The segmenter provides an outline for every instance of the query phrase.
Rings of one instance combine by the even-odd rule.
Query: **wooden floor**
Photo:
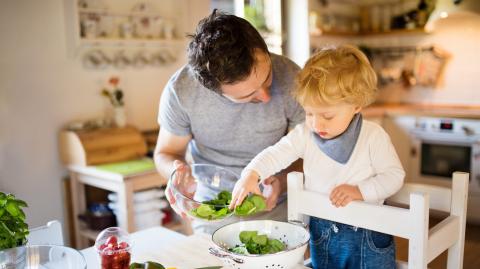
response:
[[[480,226],[467,224],[466,233],[465,243],[464,258],[464,269],[480,269]],[[404,239],[400,238],[395,238],[396,243],[397,247],[397,260],[408,261],[408,241]],[[445,252],[431,262],[428,266],[429,269],[442,269],[446,268],[447,252]],[[431,226],[434,225],[440,221],[437,219],[430,219]]]

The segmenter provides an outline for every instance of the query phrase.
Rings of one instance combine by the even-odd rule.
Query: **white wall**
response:
[[[424,36],[418,36],[402,40],[406,44],[412,44],[427,45],[436,44],[450,53],[452,56],[446,67],[442,84],[436,88],[414,87],[411,90],[399,88],[385,89],[381,94],[382,100],[386,102],[400,102],[411,103],[434,104],[475,105],[480,105],[480,15],[475,16],[450,18],[443,21],[438,21],[434,33]]]
[[[14,193],[17,197],[27,201],[30,206],[26,211],[28,223],[32,226],[41,225],[52,219],[64,220],[64,206],[62,180],[67,174],[58,157],[57,136],[62,126],[69,121],[102,117],[105,109],[105,102],[99,94],[101,88],[111,75],[117,75],[121,78],[120,86],[124,90],[128,122],[142,129],[155,128],[159,97],[166,82],[173,72],[185,62],[185,56],[170,67],[116,70],[86,70],[77,59],[67,57],[66,35],[63,0],[17,0],[15,1],[3,1],[0,10],[0,177],[0,190]],[[191,0],[188,20],[190,25],[209,13],[209,1],[204,0],[200,1]],[[189,31],[194,31],[192,26]]]
[[[315,38],[314,43],[318,46],[341,43],[352,43],[369,45],[374,46],[426,46],[435,44],[452,54],[452,56],[446,67],[442,85],[436,88],[413,87],[409,89],[398,87],[389,87],[380,91],[379,99],[383,102],[396,103],[400,102],[407,103],[438,104],[469,105],[480,105],[480,15],[449,18],[445,20],[438,21],[434,32],[430,34],[414,34],[382,35],[357,38],[339,38],[321,37]]]

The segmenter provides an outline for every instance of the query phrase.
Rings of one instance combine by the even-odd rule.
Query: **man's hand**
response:
[[[173,175],[171,180],[169,180],[166,189],[166,197],[172,209],[179,215],[183,218],[188,218],[185,212],[184,212],[176,205],[176,201],[171,188],[171,184],[175,185],[176,189],[178,189],[189,198],[193,198],[195,191],[195,183],[191,175],[191,171],[189,166],[185,163],[176,159],[173,164],[175,171]]]
[[[352,201],[363,201],[363,197],[358,187],[358,186],[349,185],[347,184],[343,184],[334,188],[331,193],[329,198],[334,206],[339,207],[343,207],[345,206]]]
[[[234,188],[232,192],[232,199],[229,207],[232,211],[236,207],[240,205],[248,194],[251,193],[262,195],[258,183],[259,175],[255,171],[251,170],[243,174],[241,178],[236,182]]]
[[[262,181],[262,183],[264,187],[263,192],[263,196],[267,198],[266,201],[267,206],[265,210],[270,211],[276,206],[278,198],[281,192],[281,185],[279,179],[274,176],[272,176]]]

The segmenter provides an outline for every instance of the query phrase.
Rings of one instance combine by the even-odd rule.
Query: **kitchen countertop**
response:
[[[374,104],[364,109],[363,108],[362,113],[365,117],[380,117],[387,116],[410,115],[442,117],[463,118],[480,119],[480,106],[445,105],[410,104]]]

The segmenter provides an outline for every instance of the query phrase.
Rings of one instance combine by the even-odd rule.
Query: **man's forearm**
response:
[[[154,156],[154,160],[156,167],[157,170],[161,176],[168,180],[174,170],[173,163],[176,160],[182,161],[182,162],[186,163],[185,158],[184,156],[172,154],[162,153],[156,153]]]
[[[280,182],[281,186],[281,192],[282,194],[286,192],[287,192],[287,174],[294,171],[303,172],[303,161],[302,159],[298,159],[298,160],[294,162],[288,167],[284,169],[280,172],[275,175],[276,179],[277,177]]]

